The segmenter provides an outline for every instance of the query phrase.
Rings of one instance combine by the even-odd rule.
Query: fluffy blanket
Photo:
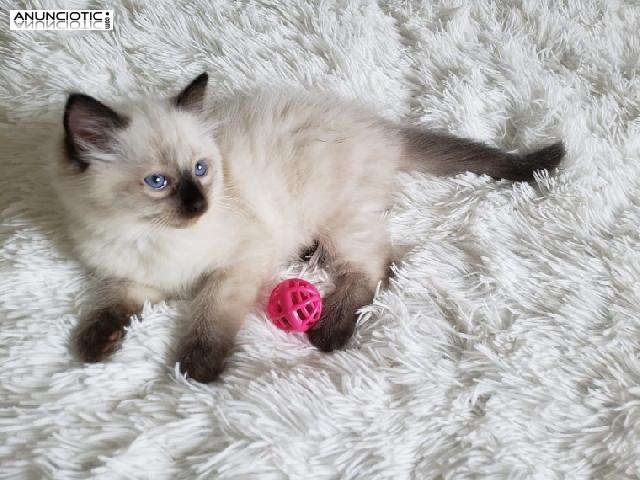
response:
[[[27,8],[113,8],[115,29],[111,32],[9,32],[8,9],[16,8],[15,1],[0,0],[0,478],[637,478],[640,473],[640,9],[631,1],[126,1],[106,7],[90,2],[29,3]],[[361,313],[358,332],[347,350],[326,356],[308,345],[305,337],[278,332],[260,312],[250,316],[220,383],[199,386],[178,374],[172,361],[182,304],[147,305],[141,319],[132,324],[123,347],[107,364],[83,365],[69,353],[69,340],[83,307],[91,277],[76,263],[62,232],[41,145],[59,121],[66,91],[84,91],[107,102],[144,95],[171,95],[204,69],[211,74],[214,92],[232,93],[255,85],[293,86],[332,91],[369,102],[389,117],[480,139],[511,151],[565,139],[568,155],[560,171],[538,177],[535,185],[498,182],[469,174],[450,179],[400,177],[396,206],[388,215],[397,248],[410,250],[396,265],[394,281]],[[301,273],[324,286],[323,273],[298,264],[281,274]]]

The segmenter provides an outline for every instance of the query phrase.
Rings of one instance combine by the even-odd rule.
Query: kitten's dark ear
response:
[[[176,107],[194,111],[201,111],[203,106],[208,82],[208,74],[205,72],[196,77],[180,94],[173,98],[173,102]]]
[[[70,94],[65,107],[64,116],[65,144],[69,158],[84,169],[89,165],[82,157],[82,153],[90,148],[104,149],[108,144],[115,130],[126,127],[129,119],[120,115],[105,105],[93,98],[83,94]]]

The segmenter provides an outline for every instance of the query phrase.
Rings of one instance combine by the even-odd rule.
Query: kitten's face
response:
[[[209,127],[198,115],[204,95],[207,77],[200,76],[173,101],[150,104],[132,111],[126,116],[117,113],[93,99],[82,95],[72,95],[67,104],[65,115],[66,174],[62,180],[66,184],[62,192],[68,205],[81,201],[83,210],[91,209],[95,215],[104,215],[178,228],[185,228],[196,222],[217,200],[216,196],[222,191],[223,175],[220,156]]]

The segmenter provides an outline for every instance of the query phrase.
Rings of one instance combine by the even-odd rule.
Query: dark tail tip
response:
[[[533,152],[520,156],[518,161],[513,164],[513,170],[510,175],[505,175],[504,178],[508,178],[512,180],[521,181],[525,181],[532,180],[536,171],[546,170],[551,171],[559,165],[563,158],[566,152],[563,142],[558,142]]]
[[[566,152],[563,142],[557,142],[525,156],[526,160],[530,162],[531,166],[536,170],[546,169],[551,170],[559,165]]]

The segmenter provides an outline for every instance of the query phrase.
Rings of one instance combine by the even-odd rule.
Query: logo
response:
[[[10,30],[113,30],[113,10],[10,10]]]

